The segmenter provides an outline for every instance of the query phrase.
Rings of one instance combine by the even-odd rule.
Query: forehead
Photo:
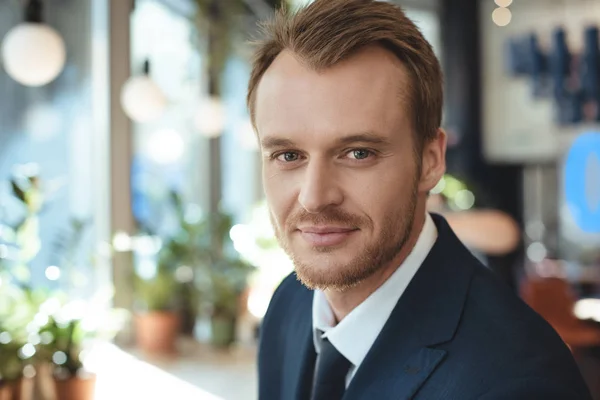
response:
[[[371,131],[383,134],[391,134],[405,128],[410,129],[410,119],[408,115],[409,87],[408,75],[402,63],[390,52],[380,47],[373,46],[366,48],[335,66],[319,71],[310,68],[289,51],[282,52],[265,73],[257,89],[255,107],[256,124],[261,140],[270,135],[285,136],[301,135],[308,139],[323,139],[325,132],[334,135],[359,131]]]

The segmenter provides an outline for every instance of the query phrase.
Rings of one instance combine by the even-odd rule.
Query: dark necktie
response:
[[[338,400],[342,399],[345,389],[345,385],[346,377],[352,364],[330,343],[328,339],[324,338],[321,344],[320,352],[317,358],[316,372],[314,380],[312,400]]]

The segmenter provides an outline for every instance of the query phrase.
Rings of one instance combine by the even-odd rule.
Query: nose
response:
[[[343,200],[343,192],[339,186],[339,182],[336,180],[334,171],[326,163],[315,160],[307,164],[304,174],[298,199],[301,206],[308,212],[314,214],[320,213],[327,207],[341,204]]]

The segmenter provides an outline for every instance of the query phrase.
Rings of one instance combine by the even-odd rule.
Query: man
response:
[[[281,13],[265,27],[266,39],[259,43],[249,84],[248,103],[263,155],[263,184],[277,238],[294,262],[295,272],[278,287],[263,322],[259,354],[259,395],[261,400],[290,399],[510,399],[587,399],[591,398],[567,347],[552,329],[488,271],[462,245],[442,217],[426,213],[426,197],[445,172],[446,133],[440,128],[442,111],[442,75],[438,61],[424,37],[399,8],[387,2],[368,0],[317,0],[293,15]]]

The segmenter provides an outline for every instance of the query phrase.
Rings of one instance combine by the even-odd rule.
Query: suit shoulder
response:
[[[522,326],[531,329],[541,329],[543,330],[552,329],[549,324],[525,303],[516,292],[498,278],[495,274],[484,267],[476,268],[472,281],[468,298],[468,304],[474,310],[480,313],[480,316],[504,321],[507,328],[513,327],[518,328]]]
[[[283,279],[276,289],[271,299],[270,304],[275,304],[279,302],[282,297],[286,297],[291,295],[298,290],[302,289],[302,286],[299,281],[295,272],[292,272],[287,276]]]
[[[453,392],[460,393],[465,389],[465,382],[469,382],[469,390],[481,393],[503,387],[511,382],[521,379],[526,383],[548,381],[559,387],[567,387],[576,392],[585,393],[586,387],[573,357],[568,348],[551,326],[528,306],[511,288],[500,280],[492,271],[477,263],[465,260],[468,264],[462,267],[474,267],[459,323],[452,339],[439,347],[448,352],[444,368],[440,368],[437,373],[436,387]]]
[[[481,328],[488,329],[493,327],[493,331],[510,336],[513,343],[524,342],[529,346],[536,347],[536,343],[546,346],[557,346],[566,348],[552,327],[538,314],[533,310],[507,285],[485,267],[476,268],[470,287],[465,312],[470,315],[473,321],[479,324]]]
[[[522,400],[538,398],[542,398],[546,400],[561,400],[565,399],[582,400],[592,400],[590,393],[586,390],[578,392],[573,388],[552,380],[540,378],[519,378],[501,384],[478,396],[482,400],[509,399]]]
[[[460,327],[457,333],[459,341],[470,356],[465,359],[478,360],[472,364],[482,367],[493,365],[500,370],[493,372],[496,377],[512,378],[516,375],[523,377],[539,376],[545,379],[555,380],[556,384],[568,384],[577,387],[582,385],[581,377],[576,373],[577,367],[569,349],[549,323],[533,310],[509,287],[501,281],[490,271],[482,267],[475,271],[471,284]],[[489,364],[489,360],[494,360],[494,364]],[[483,359],[480,354],[487,354]]]
[[[312,292],[301,284],[297,277],[296,273],[292,272],[288,276],[284,278],[275,291],[270,301],[265,317],[265,321],[272,318],[277,318],[280,314],[284,314],[291,308],[295,308],[299,302],[304,303],[310,302],[312,299]]]

